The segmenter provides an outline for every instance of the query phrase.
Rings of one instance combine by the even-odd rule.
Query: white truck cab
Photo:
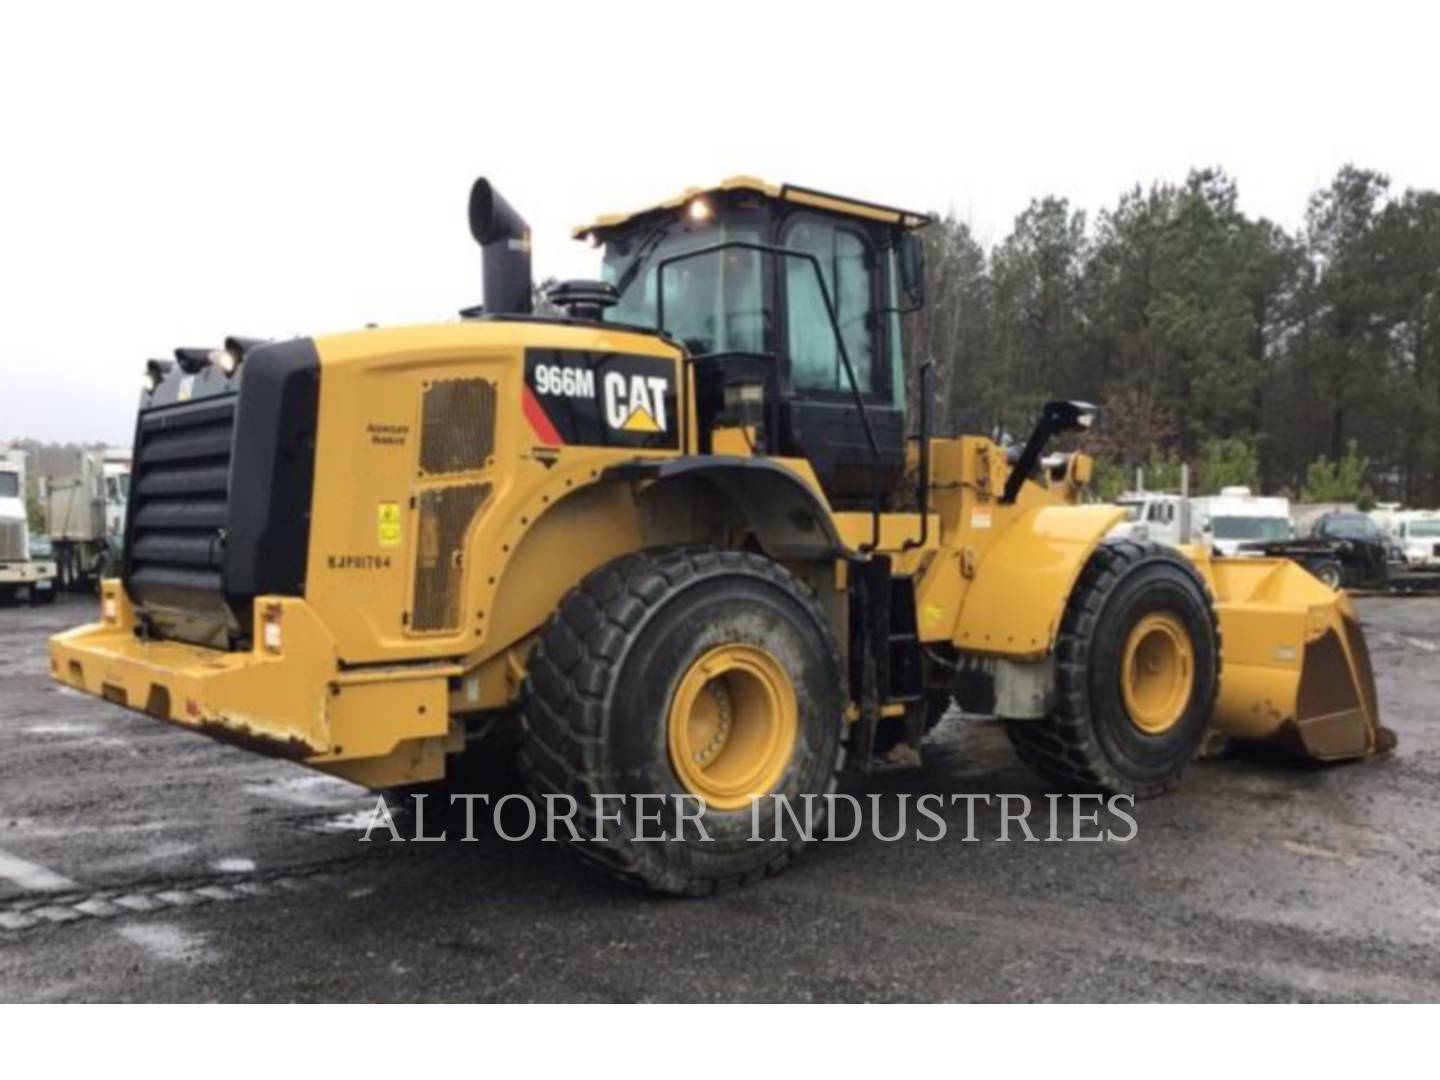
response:
[[[1128,492],[1115,499],[1115,504],[1126,511],[1126,518],[1109,531],[1108,537],[1150,541],[1176,547],[1181,541],[1180,533],[1182,496],[1174,493],[1156,492]]]
[[[1194,534],[1200,542],[1207,544],[1219,555],[1232,556],[1246,553],[1239,549],[1243,543],[1285,541],[1294,539],[1289,500],[1283,497],[1255,496],[1247,486],[1223,487],[1218,495],[1192,499],[1192,518]]]
[[[0,451],[0,596],[29,599],[33,603],[53,600],[56,569],[53,559],[32,558],[30,547],[23,457],[18,452]]]
[[[1386,531],[1402,551],[1406,567],[1414,569],[1440,569],[1440,511],[1428,510],[1404,510],[1393,504],[1384,504],[1371,514],[1372,519]]]

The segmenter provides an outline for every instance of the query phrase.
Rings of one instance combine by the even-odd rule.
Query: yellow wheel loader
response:
[[[1051,402],[1023,447],[930,432],[927,386],[907,423],[901,318],[923,304],[923,214],[742,176],[577,230],[600,250],[600,278],[556,285],[537,311],[527,224],[484,179],[470,193],[470,229],[482,248],[484,304],[452,322],[273,342],[239,338],[149,362],[137,421],[123,574],[103,584],[100,621],[56,636],[49,651],[56,680],[164,720],[380,789],[434,782],[460,754],[484,756],[508,736],[536,793],[575,808],[589,838],[574,848],[626,878],[663,891],[700,894],[783,868],[799,844],[765,842],[779,795],[798,802],[832,790],[841,765],[920,738],[953,699],[967,712],[999,716],[1022,758],[1061,789],[1156,794],[1176,781],[1208,733],[1281,744],[1312,759],[1360,758],[1388,748],[1363,639],[1349,602],[1290,562],[1105,540],[1123,512],[1086,501],[1091,459],[1053,451],[1053,438],[1091,425],[1096,410],[1079,402]]]

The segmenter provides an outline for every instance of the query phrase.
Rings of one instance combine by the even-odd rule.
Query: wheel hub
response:
[[[1162,734],[1175,726],[1183,716],[1190,699],[1194,683],[1194,650],[1189,634],[1182,622],[1171,613],[1151,613],[1137,622],[1128,635],[1122,657],[1121,680],[1125,706],[1132,723],[1144,733],[1154,735]]]
[[[782,666],[766,650],[747,644],[732,644],[714,647],[701,655],[681,677],[667,715],[667,740],[671,764],[683,786],[715,809],[737,809],[773,788],[783,775],[792,757],[798,724],[798,704],[793,684]]]
[[[733,706],[730,693],[722,681],[712,680],[705,684],[691,717],[692,733],[692,746],[700,745],[692,753],[692,760],[703,767],[713,761],[726,744],[733,729]],[[707,708],[706,701],[707,696],[712,703]]]

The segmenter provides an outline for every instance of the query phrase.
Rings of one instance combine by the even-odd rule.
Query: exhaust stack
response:
[[[483,177],[476,180],[471,191],[469,203],[469,221],[472,235],[482,250],[483,280],[483,305],[485,314],[529,314],[532,310],[532,281],[529,225]]]

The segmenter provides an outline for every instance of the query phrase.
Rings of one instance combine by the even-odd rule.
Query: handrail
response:
[[[925,546],[928,541],[929,524],[930,460],[930,405],[929,398],[931,373],[934,361],[927,358],[920,366],[918,373],[920,410],[919,427],[917,502],[921,518],[919,539],[907,538],[902,547],[902,552]]]

